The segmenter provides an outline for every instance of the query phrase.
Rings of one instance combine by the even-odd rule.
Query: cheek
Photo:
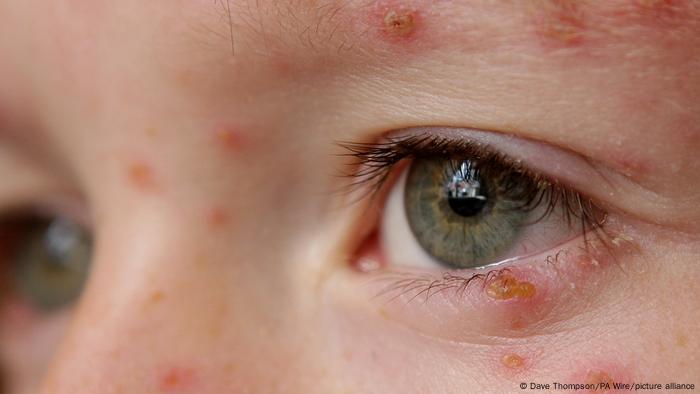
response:
[[[601,343],[593,338],[579,337],[587,334],[587,330],[577,330],[573,336],[565,332],[561,335],[549,335],[545,329],[542,335],[512,334],[511,339],[497,335],[491,336],[462,335],[459,342],[448,339],[425,336],[424,328],[407,327],[406,320],[397,320],[397,310],[385,305],[376,307],[376,311],[369,310],[359,303],[356,291],[354,295],[331,294],[327,298],[326,312],[320,320],[324,331],[333,333],[329,353],[340,361],[341,373],[367,385],[354,388],[360,391],[381,388],[397,392],[416,393],[432,391],[431,380],[421,377],[438,376],[439,387],[470,387],[467,391],[482,390],[498,392],[518,392],[520,382],[549,383],[551,388],[552,382],[586,384],[612,388],[612,382],[632,382],[637,365],[622,360],[635,359],[623,351],[613,351],[602,359],[596,350],[602,345],[614,350],[620,346],[616,343]],[[464,320],[459,327],[463,333],[480,324],[477,318]],[[437,313],[428,317],[424,315],[414,318],[441,320]],[[334,292],[342,287],[333,284]],[[408,378],[405,371],[411,371]],[[411,308],[404,304],[403,309]],[[453,390],[460,393],[466,390]]]

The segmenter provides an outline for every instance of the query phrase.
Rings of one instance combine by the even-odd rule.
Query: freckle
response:
[[[526,281],[518,281],[516,278],[509,274],[501,274],[490,282],[486,290],[487,295],[492,298],[498,300],[506,300],[514,298],[530,298],[534,296],[536,292],[535,286],[533,284]]]
[[[152,127],[145,129],[145,132],[149,137],[154,138],[158,136],[159,136],[160,132],[157,128]]]
[[[190,389],[194,386],[195,380],[195,374],[194,370],[187,368],[174,367],[167,370],[159,379],[161,392],[170,392]]]
[[[524,364],[524,359],[520,356],[516,354],[508,354],[504,356],[503,355],[502,361],[501,359],[503,365],[510,369],[516,369],[521,368]]]
[[[604,384],[603,387],[607,386],[608,387],[613,388],[613,380],[609,374],[603,371],[595,370],[589,370],[586,377],[586,383],[591,385],[600,386],[600,384]],[[592,390],[589,392],[602,392],[599,390]]]
[[[129,180],[133,185],[142,190],[154,190],[156,186],[156,183],[153,171],[150,166],[143,162],[134,162],[129,165],[127,169],[127,176]]]
[[[414,11],[392,10],[388,10],[384,16],[384,31],[391,35],[402,37],[408,36],[414,32],[416,15]]]

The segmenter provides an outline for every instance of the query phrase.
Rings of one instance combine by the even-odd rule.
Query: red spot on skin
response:
[[[184,392],[193,389],[196,384],[196,375],[194,370],[190,368],[172,367],[162,373],[159,379],[159,387],[161,392],[166,393],[173,393]]]
[[[229,211],[221,207],[212,207],[207,213],[206,217],[209,228],[213,230],[216,230],[226,226],[230,223],[230,216]]]
[[[547,49],[575,48],[584,43],[587,26],[584,13],[577,2],[562,0],[554,0],[549,2],[536,11],[534,20],[535,22],[535,32],[542,45]]]
[[[283,77],[287,77],[291,76],[296,75],[298,70],[293,64],[289,58],[282,55],[277,54],[270,58],[270,63],[274,71],[279,75]]]
[[[215,131],[214,138],[216,144],[222,149],[229,153],[239,153],[244,149],[245,145],[245,141],[242,133],[235,129],[227,128]]]
[[[146,163],[141,161],[129,163],[126,171],[129,182],[138,189],[142,191],[151,191],[155,190],[157,185],[152,167]]]

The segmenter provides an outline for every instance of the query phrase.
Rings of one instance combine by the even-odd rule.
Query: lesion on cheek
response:
[[[143,160],[136,160],[128,162],[125,169],[126,178],[132,187],[141,192],[152,192],[158,189],[158,183],[153,166],[150,163]]]

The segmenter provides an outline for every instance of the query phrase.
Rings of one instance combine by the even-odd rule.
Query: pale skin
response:
[[[89,282],[75,305],[49,316],[19,307],[1,309],[0,354],[11,393],[141,392],[244,393],[410,393],[517,392],[519,382],[563,382],[612,381],[700,384],[700,296],[700,163],[700,5],[692,1],[616,1],[572,7],[550,2],[248,1],[22,1],[0,0],[0,197],[3,210],[18,203],[40,205],[87,225],[97,239]],[[576,164],[557,166],[548,154],[534,155],[533,165],[586,191],[606,207],[616,227],[616,260],[587,271],[569,282],[560,276],[538,276],[540,260],[513,264],[516,280],[529,280],[537,293],[502,301],[474,286],[457,315],[442,303],[382,299],[352,259],[382,214],[365,216],[367,204],[347,204],[347,196],[333,192],[349,181],[336,175],[347,161],[336,141],[372,142],[397,129],[428,126],[447,126],[526,138],[594,163],[597,176],[581,176]],[[388,258],[383,269],[398,269],[412,263]],[[516,315],[519,327],[502,323]],[[440,266],[427,269],[440,277]]]

